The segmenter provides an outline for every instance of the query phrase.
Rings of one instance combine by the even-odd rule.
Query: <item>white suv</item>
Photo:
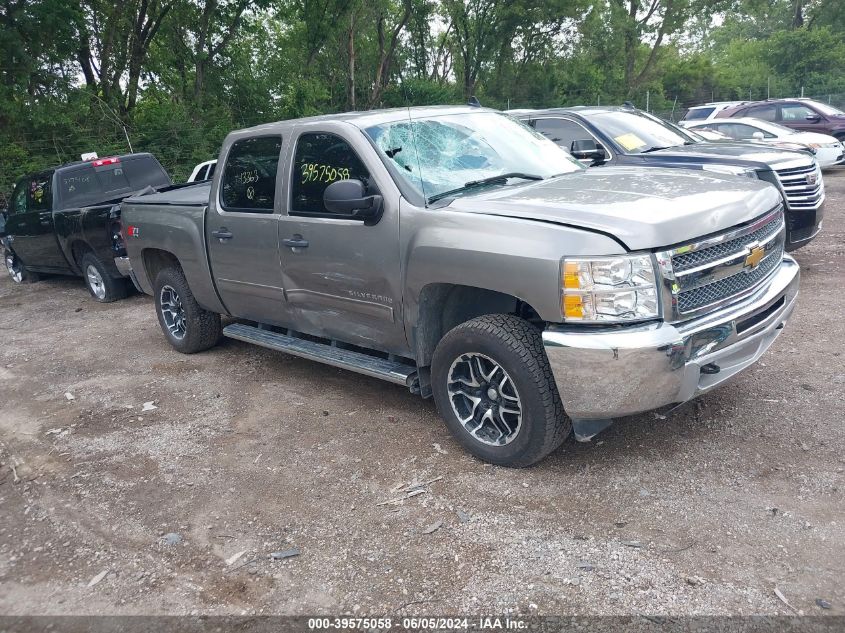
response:
[[[694,122],[706,120],[714,119],[719,112],[728,108],[740,105],[744,101],[728,101],[724,102],[713,102],[689,108],[683,118],[679,121],[679,125],[686,127]]]

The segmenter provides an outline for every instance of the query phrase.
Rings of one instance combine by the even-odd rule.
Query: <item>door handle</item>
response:
[[[218,229],[211,232],[211,235],[221,241],[227,240],[233,238],[233,234],[225,227],[222,227]]]
[[[309,242],[300,235],[296,234],[291,238],[286,238],[281,241],[286,246],[292,248],[305,248],[309,246]]]

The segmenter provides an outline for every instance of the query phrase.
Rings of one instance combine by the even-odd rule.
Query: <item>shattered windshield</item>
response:
[[[527,182],[580,170],[584,167],[558,146],[522,123],[496,111],[431,116],[389,122],[370,127],[364,130],[380,151],[396,164],[402,177],[429,202],[448,195],[461,195],[477,191],[482,188]]]

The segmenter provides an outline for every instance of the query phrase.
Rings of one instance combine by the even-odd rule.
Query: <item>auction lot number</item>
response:
[[[359,618],[344,617],[340,618],[308,618],[308,630],[387,630],[399,625],[400,621],[389,618]],[[415,630],[419,629],[464,630],[469,628],[470,624],[468,618],[405,617],[401,619],[401,628]]]

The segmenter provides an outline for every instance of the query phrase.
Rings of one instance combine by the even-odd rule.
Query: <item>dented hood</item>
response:
[[[750,220],[772,209],[781,202],[780,193],[771,185],[753,178],[714,175],[692,170],[621,167],[605,167],[601,169],[590,169],[524,185],[510,185],[454,199],[447,207],[451,210],[536,220],[569,225],[610,234],[622,242],[631,250],[653,249],[692,240]]]

